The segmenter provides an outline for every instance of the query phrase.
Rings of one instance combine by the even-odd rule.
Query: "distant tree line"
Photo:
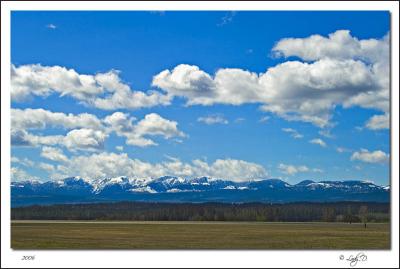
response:
[[[354,202],[314,203],[298,203],[276,204],[254,203],[235,204],[219,203],[158,203],[136,202],[118,202],[113,203],[73,204],[65,204],[45,206],[32,206],[11,208],[11,219],[16,220],[123,220],[148,221],[257,221],[280,222],[311,222],[315,221],[330,222],[390,222],[390,203]]]

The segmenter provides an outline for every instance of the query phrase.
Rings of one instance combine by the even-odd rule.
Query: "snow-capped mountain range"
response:
[[[121,177],[90,180],[79,177],[72,177],[57,181],[50,181],[44,182],[28,180],[28,181],[11,182],[12,205],[16,206],[30,204],[41,204],[87,202],[131,200],[137,201],[174,202],[268,202],[325,201],[389,201],[389,187],[379,186],[367,181],[325,181],[315,182],[311,180],[306,180],[293,185],[279,179],[269,179],[253,181],[237,182],[229,180],[213,179],[205,177],[195,178],[187,178],[168,176],[150,180]]]

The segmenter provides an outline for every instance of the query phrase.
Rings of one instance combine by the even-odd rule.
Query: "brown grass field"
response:
[[[381,224],[368,224],[365,230],[363,224],[331,223],[274,223],[252,222],[151,222],[105,221],[11,221],[11,247],[16,250],[23,249],[277,249],[281,250],[332,249],[390,249],[390,227],[389,223]]]

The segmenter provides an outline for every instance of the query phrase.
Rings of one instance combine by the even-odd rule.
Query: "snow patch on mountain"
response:
[[[130,189],[131,192],[146,193],[156,193],[158,192],[148,186],[144,186],[146,187],[139,187]]]

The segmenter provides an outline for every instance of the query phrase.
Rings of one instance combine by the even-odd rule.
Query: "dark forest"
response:
[[[132,202],[119,202],[115,203],[71,204],[20,207],[11,209],[11,220],[120,220],[143,221],[255,221],[280,222],[390,222],[390,203],[341,202],[333,203],[298,203],[276,204],[252,203],[237,204],[217,203],[154,203]]]

